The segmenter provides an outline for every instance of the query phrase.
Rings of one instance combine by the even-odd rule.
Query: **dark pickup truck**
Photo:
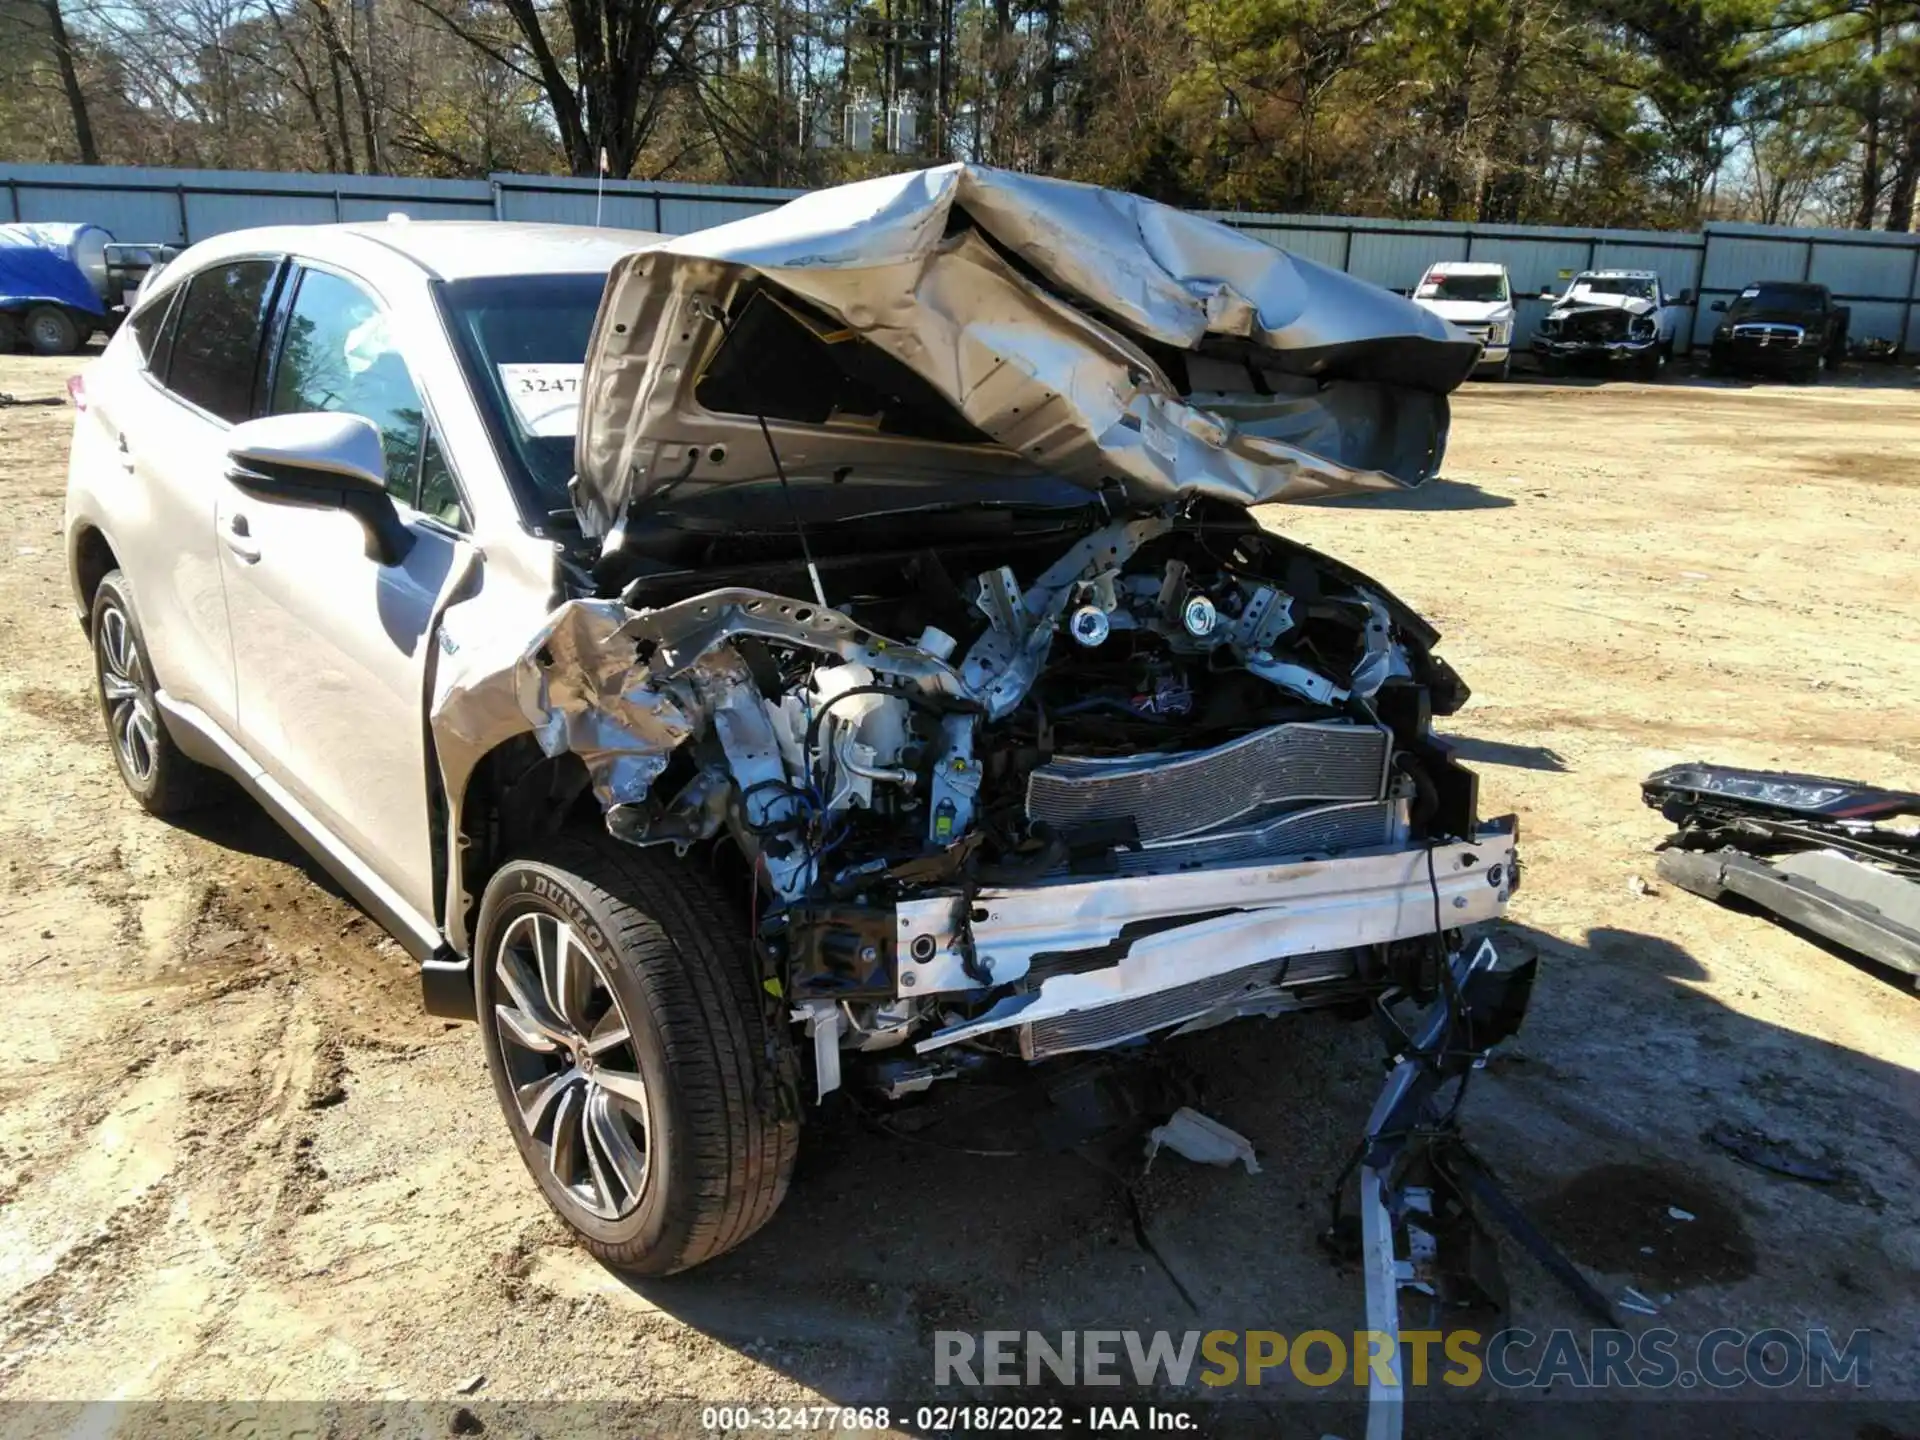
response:
[[[1804,382],[1817,379],[1823,362],[1832,371],[1846,356],[1850,310],[1835,303],[1827,286],[1812,283],[1766,281],[1747,285],[1731,302],[1715,301],[1710,309],[1725,313],[1711,337],[1709,371],[1720,374],[1754,371],[1782,374]]]

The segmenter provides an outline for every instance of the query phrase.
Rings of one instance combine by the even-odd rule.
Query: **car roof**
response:
[[[449,280],[525,274],[604,273],[621,257],[663,242],[668,237],[651,232],[600,227],[509,221],[388,221],[267,227],[227,232],[195,245],[183,258],[190,270],[226,255],[279,251],[346,264],[369,258],[370,253],[407,259],[432,277]]]
[[[1505,273],[1505,266],[1497,262],[1441,261],[1429,265],[1427,274],[1496,275]]]
[[[1578,273],[1583,276],[1599,278],[1617,278],[1658,279],[1658,273],[1654,270],[1642,269],[1602,268],[1585,270]]]
[[[402,253],[443,279],[454,279],[527,273],[604,272],[619,258],[665,241],[666,235],[636,230],[546,223],[499,221],[390,221],[348,224],[338,228]]]

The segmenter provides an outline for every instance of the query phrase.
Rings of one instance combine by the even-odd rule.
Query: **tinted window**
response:
[[[1498,274],[1441,274],[1429,276],[1416,290],[1416,298],[1486,303],[1507,301],[1508,293],[1505,277]]]
[[[457,347],[523,506],[537,518],[570,507],[567,485],[572,476],[578,381],[606,279],[603,273],[476,278],[444,284],[441,291]],[[570,386],[575,404],[560,406]]]
[[[143,360],[156,375],[164,376],[172,348],[173,329],[170,322],[177,308],[181,289],[177,287],[166,295],[137,312],[128,323],[135,344]]]
[[[323,271],[304,270],[285,327],[285,337],[275,371],[269,413],[342,412],[363,416],[381,429],[390,494],[412,505],[415,499],[414,484],[424,419],[423,405],[399,349],[388,316],[366,292],[352,282]]]
[[[1802,284],[1782,283],[1763,283],[1743,289],[1732,308],[1742,312],[1758,310],[1809,313],[1817,312],[1824,307],[1825,293],[1819,288]]]
[[[436,436],[429,430],[426,436],[421,460],[419,497],[416,509],[458,529],[466,528],[465,511],[459,493]]]
[[[1652,278],[1583,274],[1575,279],[1570,292],[1575,298],[1588,293],[1626,296],[1630,298],[1655,299],[1655,282]]]
[[[260,339],[278,262],[251,259],[207,270],[193,277],[180,304],[166,384],[179,395],[227,421],[237,423],[250,417]]]

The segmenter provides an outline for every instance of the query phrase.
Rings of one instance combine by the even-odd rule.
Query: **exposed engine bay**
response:
[[[1472,1287],[1486,1249],[1469,1201],[1491,1185],[1450,1143],[1467,1073],[1521,1023],[1535,970],[1470,930],[1500,917],[1518,881],[1514,821],[1479,819],[1476,782],[1431,727],[1468,699],[1426,622],[1370,578],[1260,526],[1251,505],[1420,484],[1443,463],[1452,392],[1480,362],[1480,345],[1409,301],[1200,217],[1090,186],[962,164],[873,179],[635,252],[612,269],[583,375],[563,595],[535,637],[464,659],[431,714],[445,794],[460,797],[476,764],[531,737],[573,789],[587,783],[613,836],[741,871],[756,993],[806,1039],[761,1103],[780,1108],[844,1089],[900,1101],[945,1080],[1085,1052],[1114,1052],[1238,1019],[1339,1004],[1375,1014],[1396,1065],[1346,1176],[1358,1170],[1369,1326],[1390,1335],[1407,1288],[1439,1303]],[[459,951],[475,896],[456,855],[445,875],[449,942]],[[1392,1385],[1368,1382],[1377,1415],[1398,1414],[1398,1347]]]
[[[1000,565],[954,574],[967,548],[861,554],[827,567],[831,609],[744,583],[677,596],[687,576],[642,576],[614,600],[576,600],[558,610],[521,669],[520,692],[549,754],[571,749],[584,759],[613,834],[633,843],[680,846],[730,835],[755,873],[763,980],[811,1033],[818,1094],[840,1085],[845,1061],[889,1096],[910,1093],[994,1053],[1031,1059],[1120,1043],[1154,1031],[1358,998],[1399,982],[1430,993],[1440,960],[1433,937],[1496,914],[1514,886],[1511,829],[1476,824],[1474,780],[1430,733],[1430,716],[1457,710],[1468,691],[1432,650],[1433,630],[1364,576],[1263,530],[1237,507],[1204,501],[1111,519],[1064,545],[1058,533],[999,545]]]

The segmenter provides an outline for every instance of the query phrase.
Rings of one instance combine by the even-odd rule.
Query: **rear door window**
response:
[[[280,262],[269,260],[244,260],[202,271],[191,279],[179,304],[165,384],[176,394],[231,424],[250,417],[261,338]]]

